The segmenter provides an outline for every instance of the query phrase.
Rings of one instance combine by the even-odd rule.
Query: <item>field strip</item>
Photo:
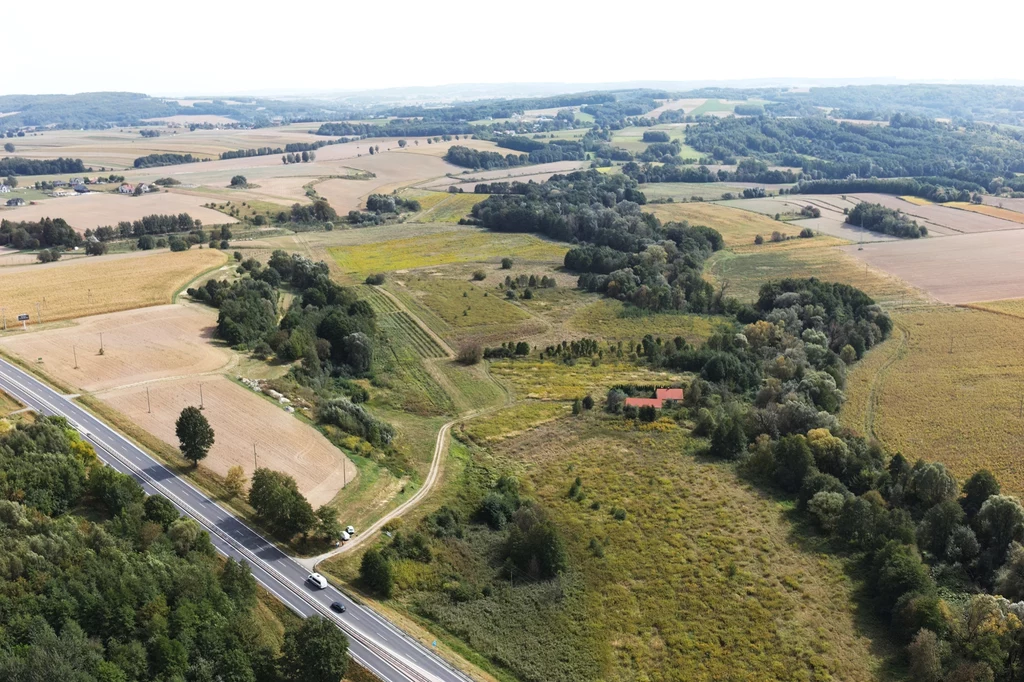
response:
[[[896,322],[895,326],[901,335],[898,347],[879,369],[872,381],[865,417],[865,436],[878,440],[874,430],[875,415],[881,389],[887,372],[897,360],[905,357],[908,350],[910,335],[909,329],[901,323]]]
[[[450,358],[455,358],[456,354],[447,343],[428,326],[423,323],[398,297],[386,289],[381,288],[377,290],[384,295],[401,311],[407,314],[417,326],[429,336],[444,352]]]

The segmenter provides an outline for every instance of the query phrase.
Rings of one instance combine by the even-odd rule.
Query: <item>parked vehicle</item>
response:
[[[349,525],[346,529],[346,531],[349,535],[354,536],[356,532],[355,528],[351,525]]]
[[[351,536],[347,531],[343,531],[341,534],[341,540],[346,541],[350,540]]]

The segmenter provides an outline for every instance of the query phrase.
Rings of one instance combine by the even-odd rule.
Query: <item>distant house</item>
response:
[[[78,184],[73,186],[74,191],[80,194],[88,193],[90,192],[89,188],[82,184]]]
[[[79,185],[83,184],[83,178],[79,177],[73,177],[75,178],[71,178],[70,183],[72,186]]]
[[[663,409],[665,401],[682,401],[684,397],[684,393],[682,388],[657,388],[655,398],[644,398],[630,397],[625,400],[625,405],[638,408],[643,407],[653,407],[656,409]]]
[[[24,206],[26,202],[23,198],[16,197],[11,199],[7,200],[6,205],[10,207]]]
[[[54,180],[51,184],[55,187],[61,187],[66,186],[69,184],[68,183],[62,180]]]
[[[5,184],[0,184],[0,193],[10,193],[11,189],[10,187]]]
[[[657,409],[661,409],[663,405],[663,401],[655,398],[641,398],[631,397],[625,399],[625,405],[639,408],[649,406]]]
[[[148,193],[150,190],[150,186],[146,184],[142,183],[137,187],[141,190],[142,193]]]
[[[123,194],[131,194],[134,192],[135,188],[132,184],[124,183],[119,186],[118,191]]]
[[[665,401],[682,401],[684,398],[684,393],[682,388],[668,388],[662,389],[656,389],[656,398]]]

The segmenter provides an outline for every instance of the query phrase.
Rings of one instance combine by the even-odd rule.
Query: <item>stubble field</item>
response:
[[[32,323],[37,322],[36,303],[40,306],[44,323],[105,313],[170,303],[174,293],[205,271],[218,267],[226,262],[227,255],[218,250],[192,248],[186,252],[150,251],[83,259],[39,265],[16,266],[0,270],[0,305],[7,310],[9,329],[13,317],[20,313],[30,314]]]
[[[216,435],[216,442],[201,465],[224,477],[231,466],[240,465],[250,479],[256,464],[286,473],[295,479],[300,490],[314,507],[330,502],[346,482],[356,478],[356,467],[319,432],[285,411],[281,406],[218,375],[155,382],[149,385],[149,404],[146,385],[137,385],[112,390],[98,395],[100,399],[167,444],[176,447],[175,422],[183,407],[200,405],[200,383],[205,414]]]
[[[145,382],[177,376],[202,374],[221,369],[231,361],[232,355],[227,349],[213,343],[216,320],[216,311],[196,306],[165,305],[154,307],[93,316],[78,320],[72,325],[25,334],[12,333],[0,338],[0,347],[30,362],[41,360],[41,368],[51,377],[86,391],[99,391],[127,384]],[[99,354],[102,333],[103,355]]]

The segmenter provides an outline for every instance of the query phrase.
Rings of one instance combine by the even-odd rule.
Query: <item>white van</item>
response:
[[[342,531],[341,536],[342,541],[346,541],[350,540],[351,536],[347,531]]]
[[[319,573],[312,573],[307,577],[306,582],[312,585],[318,589],[323,589],[327,588],[328,584],[327,580]]]
[[[356,532],[354,527],[350,524],[346,529],[346,531],[350,536],[355,535]]]

